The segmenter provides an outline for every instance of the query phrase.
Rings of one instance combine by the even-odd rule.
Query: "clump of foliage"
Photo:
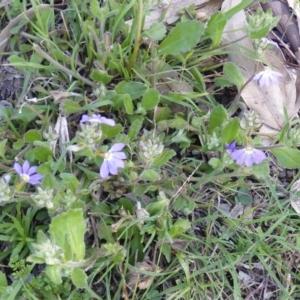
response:
[[[7,61],[23,76],[23,88],[17,99],[11,98],[12,106],[1,107],[0,142],[1,170],[0,189],[1,209],[0,224],[1,256],[0,289],[1,299],[138,299],[225,299],[229,297],[240,300],[251,292],[240,274],[247,272],[260,283],[264,282],[279,299],[291,299],[299,294],[299,271],[297,265],[290,264],[290,256],[298,250],[299,238],[294,234],[299,228],[298,219],[275,187],[278,179],[276,175],[270,176],[270,164],[274,156],[285,169],[300,166],[298,120],[290,122],[273,139],[271,146],[263,147],[258,132],[262,122],[254,111],[238,114],[241,91],[246,84],[238,67],[229,62],[208,64],[210,58],[227,55],[226,48],[222,43],[222,34],[227,22],[234,14],[248,6],[253,1],[245,1],[227,12],[217,12],[202,22],[195,20],[194,7],[189,7],[171,27],[160,21],[143,30],[144,17],[153,5],[150,1],[70,1],[58,7],[30,1],[34,13],[12,28]],[[263,50],[273,46],[262,40],[279,20],[268,13],[259,12],[249,17],[247,31],[258,46],[252,56],[258,61]],[[229,107],[219,104],[214,89],[234,88],[237,95]],[[17,1],[13,1],[13,6],[1,20],[5,24],[28,8]],[[281,78],[268,70],[254,79],[264,84]],[[215,71],[223,72],[221,76],[213,75]]]

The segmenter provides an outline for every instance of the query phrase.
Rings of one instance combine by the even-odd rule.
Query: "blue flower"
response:
[[[125,153],[120,151],[125,147],[125,144],[121,143],[117,143],[112,146],[110,150],[104,154],[104,160],[102,165],[101,166],[100,170],[100,174],[102,178],[106,178],[110,175],[108,174],[117,175],[118,173],[118,168],[124,168],[124,163],[123,159],[127,159]]]
[[[33,185],[40,184],[41,182],[41,180],[44,176],[35,172],[37,171],[37,166],[30,167],[30,165],[28,161],[26,161],[28,160],[24,161],[23,165],[20,165],[20,164],[16,162],[14,165],[14,168],[24,182],[29,183]]]

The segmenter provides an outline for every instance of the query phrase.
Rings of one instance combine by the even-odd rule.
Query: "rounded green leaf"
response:
[[[36,141],[40,141],[42,140],[42,136],[40,132],[36,130],[29,130],[29,131],[25,133],[24,138],[27,143],[32,143]]]
[[[71,275],[71,279],[73,283],[76,287],[77,288],[82,289],[87,287],[87,276],[85,272],[81,269],[77,268],[73,270]]]
[[[204,30],[203,26],[200,22],[194,21],[187,21],[182,23],[178,23],[175,28],[173,28],[167,37],[163,40],[158,49],[160,53],[176,55],[182,53],[192,50],[197,44],[199,42]]]
[[[299,150],[285,147],[284,148],[280,148],[272,149],[270,152],[277,158],[281,165],[285,168],[291,168],[289,169],[295,168],[299,168],[300,166],[300,152]]]
[[[149,89],[144,95],[142,99],[141,106],[146,110],[151,110],[155,108],[159,102],[159,92],[155,89]]]
[[[239,126],[240,120],[237,118],[235,118],[229,122],[225,127],[222,133],[222,141],[225,145],[225,143],[230,143],[236,140],[237,135],[240,129],[239,130]]]
[[[141,176],[139,176],[141,180],[153,182],[154,181],[156,181],[160,179],[160,175],[155,171],[150,169],[146,170],[145,170],[139,175]]]
[[[226,109],[221,105],[217,105],[219,106],[214,107],[211,113],[209,123],[209,133],[211,133],[213,132],[215,128],[220,127],[227,119],[228,118]]]
[[[223,68],[224,72],[224,74],[227,80],[232,83],[235,84],[238,90],[242,90],[241,89],[244,84],[244,81],[243,76],[239,67],[234,64],[230,62],[228,63],[226,63]]]
[[[132,100],[129,94],[124,94],[123,97],[123,101],[125,109],[127,114],[133,114],[133,110],[134,108]]]
[[[54,238],[58,246],[67,251],[70,244],[73,251],[73,261],[83,261],[85,254],[85,246],[84,237],[86,226],[84,219],[82,209],[72,209],[60,214],[53,218],[49,228],[50,233]],[[69,245],[66,245],[66,240],[67,236],[68,238]]]

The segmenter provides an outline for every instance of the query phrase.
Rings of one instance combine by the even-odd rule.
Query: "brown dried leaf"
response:
[[[128,280],[127,285],[132,289],[133,289],[137,286],[141,289],[146,289],[149,287],[152,282],[154,276],[143,274],[130,267],[129,266],[128,276]],[[155,265],[149,263],[145,261],[141,262],[135,263],[135,267],[140,269],[142,271],[153,272],[158,273],[162,272],[163,269],[160,268]]]
[[[149,29],[152,24],[156,23],[161,21],[161,16],[164,15],[164,17],[162,21],[165,23],[170,24],[176,21],[180,16],[178,13],[178,11],[188,7],[191,5],[200,6],[210,1],[208,0],[163,0],[160,4],[155,7],[151,8],[150,13],[150,14],[146,16],[144,26],[144,30]],[[134,21],[130,20],[125,23],[129,25],[130,27]]]
[[[274,49],[267,52],[264,58],[272,67],[283,74],[279,84],[272,83],[269,87],[260,87],[257,82],[252,80],[244,89],[241,95],[247,106],[257,112],[260,116],[263,123],[276,130],[280,130],[283,126],[285,122],[284,115],[284,106],[287,108],[288,116],[293,117],[299,107],[296,95],[296,76],[285,66],[282,54],[278,48],[274,47]],[[247,36],[247,32],[243,29],[247,23],[244,11],[240,11],[229,20],[224,31],[223,39],[227,43],[232,43],[228,50],[233,52],[229,56],[229,60],[239,67],[242,73],[245,82],[254,74],[255,68],[255,61],[249,57],[249,53],[253,50],[252,40]],[[225,0],[222,7],[223,11],[227,11],[241,1],[237,0]],[[263,66],[260,66],[261,69],[256,72],[262,71]],[[241,40],[237,42],[240,38]]]
[[[50,91],[50,93],[53,99],[54,99],[54,103],[59,103],[63,100],[69,98],[67,97],[73,96],[82,97],[82,95],[80,94],[75,93],[71,92],[54,91]]]
[[[300,191],[300,180],[297,180],[291,187],[291,205],[298,214],[300,214],[300,199],[297,195]]]

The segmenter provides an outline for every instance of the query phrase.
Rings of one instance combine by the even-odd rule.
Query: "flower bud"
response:
[[[36,195],[32,195],[31,197],[37,206],[41,208],[46,207],[47,209],[51,209],[53,206],[53,201],[52,203],[53,197],[53,189],[49,190],[44,190],[40,187],[38,187],[37,190],[38,193]]]
[[[240,123],[240,127],[245,130],[250,130],[248,129],[255,130],[256,130],[261,127],[262,123],[261,123],[259,115],[254,111],[252,110],[244,112],[244,117],[243,117]]]
[[[140,141],[139,146],[138,155],[142,162],[147,163],[151,163],[156,158],[163,152],[164,146],[158,139],[153,138],[152,140],[150,139],[144,142],[145,141]]]
[[[6,202],[10,200],[12,196],[12,192],[11,189],[8,184],[10,177],[10,175],[6,174],[8,175],[3,176],[0,180],[0,202]]]
[[[264,37],[272,28],[276,27],[277,24],[280,19],[280,16],[274,17],[271,9],[265,12],[260,8],[258,8],[256,12],[253,15],[247,14],[247,17],[248,25],[246,29],[251,39],[256,39]]]

